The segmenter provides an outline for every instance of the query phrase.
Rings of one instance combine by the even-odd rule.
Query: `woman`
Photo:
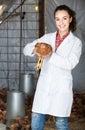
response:
[[[67,6],[65,5],[60,5],[55,9],[54,14],[55,23],[57,28],[57,31],[53,33],[46,34],[42,37],[34,41],[30,44],[27,44],[25,48],[24,49],[24,54],[29,56],[33,56],[35,54],[39,55],[34,47],[37,42],[43,42],[48,43],[52,46],[52,50],[51,54],[47,55],[48,56],[44,58],[40,74],[37,84],[36,90],[33,103],[32,112],[32,119],[31,126],[32,130],[43,130],[46,118],[46,115],[51,115],[56,117],[56,126],[57,130],[69,130],[68,121],[68,117],[70,116],[73,100],[73,93],[72,89],[73,85],[73,81],[71,72],[72,70],[79,62],[80,57],[81,53],[82,45],[80,39],[73,35],[74,30],[75,32],[76,26],[75,12]],[[34,54],[31,53],[33,52]]]

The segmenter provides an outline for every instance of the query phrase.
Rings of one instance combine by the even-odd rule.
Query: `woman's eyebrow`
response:
[[[55,18],[59,18],[61,17],[56,17],[55,15]],[[63,16],[63,18],[65,17],[69,17],[67,16]]]

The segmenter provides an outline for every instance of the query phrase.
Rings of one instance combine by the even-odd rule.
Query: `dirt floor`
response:
[[[81,118],[73,121],[69,121],[69,124],[70,130],[85,130],[85,118]],[[46,122],[45,129],[43,130],[56,130],[55,125],[55,123],[50,121],[48,122]]]
[[[69,124],[70,130],[85,130],[85,93],[82,94],[74,93],[74,100],[73,104],[72,111],[71,115],[69,119]],[[16,116],[16,119],[12,120],[11,120],[9,128],[6,130],[10,129],[8,130],[30,130],[31,113],[32,104],[33,100],[33,97],[28,97],[27,99],[26,97],[25,104],[25,110],[26,108],[25,113],[26,113],[25,117],[22,117],[24,118],[18,116],[17,118]],[[5,89],[0,90],[0,123],[6,124],[6,117],[7,109],[6,111],[7,107],[7,94],[8,90],[4,88]],[[51,116],[48,116],[46,121],[45,128],[44,130],[56,130],[55,125],[55,118]]]

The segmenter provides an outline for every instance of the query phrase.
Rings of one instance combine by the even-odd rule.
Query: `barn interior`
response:
[[[76,67],[72,72],[73,78],[73,85],[74,99],[72,111],[71,115],[69,119],[69,125],[71,130],[85,130],[85,57],[85,23],[84,25],[85,17],[85,1],[83,0],[64,0],[66,1],[60,0],[7,0],[0,0],[0,126],[0,130],[30,130],[31,112],[32,104],[36,88],[36,84],[39,76],[39,72],[37,72],[35,67],[37,62],[37,58],[35,55],[33,58],[24,56],[23,53],[23,49],[25,45],[42,36],[46,33],[52,32],[56,30],[53,14],[55,7],[62,4],[66,4],[67,5],[76,11],[77,21],[77,30],[75,33],[82,41],[82,53],[79,64]],[[45,130],[55,130],[55,118],[51,116],[48,116],[46,121]],[[18,107],[16,107],[16,101],[18,101]],[[16,95],[17,99],[14,99]],[[29,87],[31,88],[29,91]]]

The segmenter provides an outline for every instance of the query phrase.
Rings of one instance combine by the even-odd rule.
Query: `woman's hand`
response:
[[[35,47],[32,52],[32,54],[35,54],[39,56],[40,58],[40,55],[37,51],[37,47]]]

